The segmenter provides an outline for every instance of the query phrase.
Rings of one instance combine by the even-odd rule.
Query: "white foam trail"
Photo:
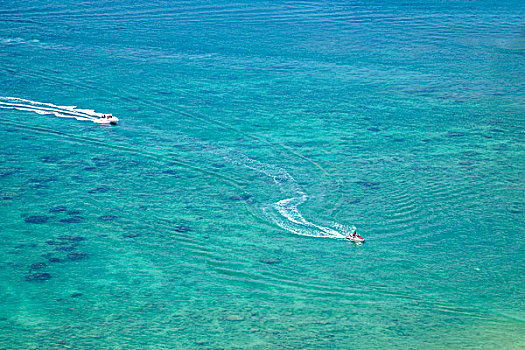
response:
[[[336,230],[331,228],[318,225],[308,221],[304,218],[298,209],[298,206],[305,202],[308,197],[304,195],[298,199],[298,197],[290,198],[279,201],[274,204],[274,206],[281,215],[286,218],[293,223],[307,227],[313,228],[319,231],[316,233],[321,233],[329,237],[338,238],[345,238],[344,234]],[[344,226],[337,224],[339,230],[343,232],[349,232]],[[319,234],[314,235],[319,237]]]
[[[28,105],[11,103],[0,102],[0,108],[13,109],[23,110],[28,111],[33,111],[39,114],[59,114],[60,116],[64,116],[64,113],[67,113],[67,117],[73,117],[78,116],[84,118],[90,119],[94,119],[96,118],[82,113],[77,113],[72,110],[61,107],[54,108],[46,107],[40,107],[32,105]]]
[[[229,161],[237,165],[241,165],[271,177],[282,193],[291,197],[283,199],[269,205],[263,205],[262,210],[265,215],[273,222],[282,228],[290,232],[301,235],[316,237],[343,238],[352,231],[355,227],[349,227],[336,223],[331,224],[336,228],[322,226],[311,222],[305,219],[299,209],[300,205],[307,201],[308,197],[295,180],[288,172],[281,168],[265,164],[241,154],[235,153],[224,157]]]
[[[49,103],[40,102],[14,97],[0,97],[0,109],[15,109],[17,110],[34,112],[41,115],[48,114],[63,118],[72,118],[83,121],[91,121],[97,123],[104,123],[104,121],[99,118],[102,114],[90,109],[77,109],[76,106],[60,106]]]
[[[308,196],[290,174],[281,168],[257,161],[235,151],[213,147],[208,147],[228,161],[236,165],[240,165],[272,178],[280,191],[286,198],[270,204],[263,204],[261,211],[269,219],[283,229],[296,234],[315,237],[344,238],[349,233],[355,228],[336,223],[332,223],[333,228],[315,224],[305,219],[298,207],[308,200]],[[7,109],[13,109],[33,112],[39,114],[50,114],[64,118],[72,118],[100,123],[106,122],[99,118],[102,114],[90,109],[79,109],[75,106],[60,106],[49,103],[45,103],[12,97],[0,97],[0,108]]]
[[[74,118],[77,120],[98,122],[98,120],[96,120],[89,118],[77,116],[67,115],[61,114],[61,113],[42,110],[35,109],[31,108],[21,107],[15,107],[7,106],[0,104],[0,108],[5,109],[14,109],[23,111],[27,111],[34,112],[41,115],[50,114],[52,114],[58,117],[67,118]]]

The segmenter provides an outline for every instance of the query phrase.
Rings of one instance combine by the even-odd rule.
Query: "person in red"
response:
[[[345,238],[349,239],[353,239],[352,240],[358,237],[356,230],[356,229],[354,226],[352,229],[352,233],[351,233]]]

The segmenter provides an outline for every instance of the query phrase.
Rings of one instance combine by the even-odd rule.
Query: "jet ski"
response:
[[[356,227],[352,225],[350,233],[345,236],[345,239],[349,240],[353,242],[362,244],[365,241],[363,237],[358,234],[357,235]]]
[[[345,235],[345,239],[349,240],[353,242],[358,242],[363,243],[365,241],[364,238],[359,235],[354,236],[350,235],[346,236]]]
[[[117,124],[119,120],[118,118],[110,114],[102,114],[104,115],[100,116],[98,122],[101,123],[113,125],[117,125]]]

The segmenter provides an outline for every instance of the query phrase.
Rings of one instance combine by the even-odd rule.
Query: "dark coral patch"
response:
[[[354,183],[370,188],[375,189],[379,188],[380,182],[362,181],[357,181]]]
[[[67,208],[64,206],[55,206],[57,207],[50,208],[49,211],[51,213],[63,212],[67,211]]]
[[[87,254],[82,252],[72,252],[67,255],[67,256],[69,260],[75,261],[83,259],[87,257]]]
[[[361,199],[357,198],[348,198],[347,200],[346,198],[346,203],[353,204],[357,204],[361,202]]]
[[[49,280],[51,277],[52,276],[48,273],[36,273],[26,276],[26,281],[42,281]]]
[[[64,235],[66,236],[61,236],[57,238],[60,240],[76,242],[83,241],[86,239],[84,237],[80,236],[76,236]]]
[[[38,262],[40,263],[34,263],[29,267],[33,270],[37,269],[41,269],[47,267],[47,264],[43,262]]]
[[[80,216],[74,216],[72,217],[60,220],[60,222],[65,223],[79,223],[83,221],[84,221],[84,217]]]
[[[3,169],[1,169],[0,172],[0,177],[4,177],[16,173],[16,171],[15,170],[7,169],[9,170]]]
[[[84,293],[80,293],[76,292],[77,293],[72,293],[71,296],[71,298],[77,298],[82,296],[83,294]]]
[[[125,233],[123,236],[127,238],[134,238],[140,236],[140,234],[139,233],[131,232],[127,232],[129,233]]]
[[[470,157],[475,157],[480,155],[480,153],[476,151],[466,151],[461,153],[462,156],[472,158]]]
[[[66,241],[60,241],[48,240],[47,239],[46,244],[51,245],[57,246],[61,246],[70,244],[70,242]]]
[[[59,246],[54,249],[57,251],[72,251],[76,248],[73,246]]]
[[[48,178],[42,178],[44,179],[36,178],[31,178],[29,181],[29,182],[34,183],[46,183],[50,182],[57,181],[57,178],[55,177],[50,177]]]
[[[251,198],[252,196],[248,194],[240,194],[242,195],[237,195],[230,197],[230,200],[235,201],[245,201]]]
[[[521,202],[513,202],[515,203],[510,203],[512,204],[508,207],[508,211],[513,214],[521,214],[523,210],[523,203]]]
[[[278,258],[263,258],[259,260],[260,262],[271,265],[278,264],[282,262],[282,260]]]
[[[27,223],[38,224],[42,224],[47,222],[49,218],[46,216],[30,216],[24,219],[26,220],[23,220]]]
[[[177,225],[179,226],[176,226],[174,230],[177,232],[178,232],[184,233],[190,231],[191,229],[190,227],[181,225]]]
[[[59,161],[60,159],[59,157],[55,155],[50,155],[52,156],[45,156],[41,158],[41,161],[44,163],[55,163]]]
[[[106,186],[102,186],[88,191],[88,193],[92,194],[99,193],[104,193],[109,191],[110,189],[110,188]]]
[[[450,137],[461,137],[465,136],[465,134],[461,132],[448,132],[447,136]]]
[[[370,127],[366,130],[374,132],[379,132],[380,130],[379,128],[375,127]]]

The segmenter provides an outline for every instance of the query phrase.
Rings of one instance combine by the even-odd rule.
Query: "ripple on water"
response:
[[[400,183],[395,181],[383,187],[382,196],[389,199],[385,201],[382,213],[384,217],[383,224],[378,224],[378,230],[386,233],[381,236],[382,238],[404,236],[403,239],[411,238],[407,234],[413,227],[417,227],[427,220],[426,219],[418,204],[419,199],[415,190],[409,183]]]

